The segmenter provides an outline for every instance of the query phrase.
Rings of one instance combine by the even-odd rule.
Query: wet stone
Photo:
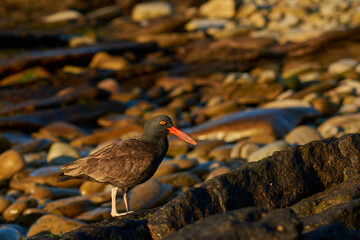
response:
[[[113,56],[105,52],[99,52],[94,55],[89,65],[90,68],[94,68],[101,69],[117,71],[122,69],[126,67],[128,63],[126,59],[120,56]]]
[[[329,73],[336,74],[342,74],[353,69],[358,63],[359,62],[355,59],[350,58],[346,58],[337,61],[329,65],[328,70]]]
[[[223,140],[229,142],[241,139],[246,137],[250,137],[250,140],[254,142],[272,142],[278,137],[285,135],[290,131],[305,117],[316,116],[320,113],[312,108],[303,108],[295,107],[297,108],[269,109],[256,109],[254,110],[229,114],[225,117],[220,118],[208,121],[191,128],[187,129],[187,133],[194,138],[198,140]]]
[[[0,228],[0,239],[9,240],[17,240],[21,238],[21,233],[17,230],[13,228],[5,227],[7,228]]]
[[[60,215],[72,218],[77,216],[80,214],[93,208],[93,202],[87,199],[83,199],[74,197],[73,198],[69,197],[71,198],[62,199],[51,202],[47,204],[44,208],[48,213]]]
[[[250,154],[247,160],[249,162],[254,162],[260,160],[265,157],[269,156],[276,151],[280,151],[285,149],[289,147],[289,145],[283,140],[279,140],[272,143],[268,144],[263,147],[262,147],[255,151]]]
[[[229,167],[223,166],[216,168],[209,173],[205,180],[206,181],[220,175],[228,173],[231,171]]]
[[[0,155],[0,180],[9,180],[15,173],[20,171],[21,170],[25,167],[25,163],[23,157],[17,151],[13,150],[7,150]]]
[[[231,160],[230,156],[232,149],[235,146],[232,144],[224,144],[226,145],[219,146],[215,148],[209,152],[209,157],[216,161],[222,162],[226,162]]]
[[[56,142],[51,145],[47,157],[47,162],[48,162],[55,165],[62,165],[73,161],[81,157],[77,150],[73,147],[66,143],[58,142]]]
[[[245,142],[240,151],[240,158],[244,159],[248,159],[251,154],[256,151],[260,148],[260,145],[255,143],[249,142],[246,143]]]
[[[8,207],[7,207],[3,213],[3,215],[6,221],[10,222],[15,220],[16,219],[28,208],[35,207],[37,206],[37,202],[36,199],[32,198],[25,198],[17,200],[13,203]]]
[[[202,140],[204,141],[199,141],[198,144],[195,149],[188,153],[187,156],[189,158],[196,158],[200,157],[205,159],[209,159],[209,157],[208,155],[211,150],[218,146],[225,144],[225,142],[220,140]]]
[[[236,1],[234,0],[225,0],[221,1],[217,0],[211,0],[201,5],[199,10],[201,15],[206,17],[209,18],[231,18],[235,15],[236,9]]]
[[[81,195],[87,195],[100,192],[103,192],[107,185],[106,183],[101,183],[85,181],[85,182],[81,184],[80,188],[79,188]]]
[[[5,196],[0,196],[0,214],[2,214],[7,207],[12,203],[12,201],[9,197]]]
[[[360,128],[359,120],[360,118],[360,114],[356,113],[357,114],[351,114],[343,116],[337,116],[330,118],[321,124],[318,128],[319,133],[325,138],[332,137],[336,137],[340,132],[347,133],[355,133],[359,132]]]
[[[146,182],[142,184],[136,186],[130,190],[128,195],[130,199],[129,201],[130,209],[136,211],[136,210],[149,209],[158,206],[162,204],[170,197],[172,193],[172,189],[170,185],[162,183],[154,179],[151,179]],[[122,199],[119,201],[118,199],[117,210],[120,211],[125,211],[125,205]]]
[[[0,135],[0,153],[2,153],[11,148],[11,144],[9,140],[6,138]]]
[[[72,140],[76,138],[80,137],[84,135],[84,132],[77,126],[73,124],[66,122],[60,121],[56,121],[48,124],[41,128],[40,128],[38,133],[34,133],[33,136],[37,138],[48,138],[55,141],[56,140],[62,140],[60,139],[68,140]]]
[[[48,149],[52,143],[52,141],[47,139],[35,139],[21,144],[19,144],[13,147],[12,149],[17,151],[22,154],[44,151]],[[27,163],[30,162],[25,159],[26,163]],[[23,157],[25,158],[25,156]]]
[[[89,211],[87,211],[77,216],[76,219],[81,221],[88,222],[93,222],[102,220],[107,219],[111,217],[111,208],[109,207],[100,207]]]
[[[199,177],[188,171],[182,171],[184,172],[180,172],[167,175],[158,177],[156,179],[161,182],[170,184],[173,187],[179,187],[188,186],[192,186],[201,181],[199,178]]]
[[[309,126],[303,125],[295,128],[285,136],[285,140],[288,144],[292,145],[294,144],[303,145],[311,141],[319,140],[323,139],[322,138],[319,132],[315,129]]]
[[[82,17],[82,15],[80,12],[73,10],[63,10],[65,11],[60,11],[46,16],[42,17],[42,21],[45,23],[52,23],[68,21],[72,20],[76,20]]]
[[[156,177],[167,175],[175,172],[179,170],[179,166],[177,164],[166,161],[163,161],[159,166],[154,175]]]
[[[174,12],[174,9],[171,3],[167,2],[148,2],[144,3],[139,3],[134,6],[131,16],[133,20],[138,21],[158,18],[170,15]]]
[[[111,78],[107,78],[98,83],[97,86],[99,88],[107,91],[113,94],[120,92],[121,88],[121,87],[117,81],[115,79]]]
[[[42,232],[49,232],[55,234],[61,234],[75,229],[85,225],[86,224],[82,222],[77,220],[73,220],[62,216],[49,214],[43,216],[36,221],[30,228],[27,234],[27,238],[33,236]]]
[[[177,165],[179,171],[190,169],[196,166],[199,163],[195,160],[191,159],[172,159],[165,162],[165,163],[169,164],[173,164]]]

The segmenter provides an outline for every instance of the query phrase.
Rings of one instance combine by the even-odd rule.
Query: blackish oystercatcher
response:
[[[115,142],[107,146],[92,154],[68,164],[63,165],[59,171],[60,175],[58,181],[63,181],[71,179],[83,179],[95,182],[107,183],[113,186],[111,195],[112,199],[112,207],[111,214],[113,217],[123,215],[129,213],[129,205],[127,195],[128,190],[137,185],[143,183],[148,180],[153,176],[168,150],[168,142],[167,135],[171,132],[183,140],[191,144],[196,145],[195,141],[183,132],[174,127],[170,118],[165,115],[158,115],[147,121],[144,126],[144,131],[142,135],[133,137],[125,140]],[[116,209],[116,195],[119,188],[123,190],[124,196],[123,195],[127,213],[118,213]]]

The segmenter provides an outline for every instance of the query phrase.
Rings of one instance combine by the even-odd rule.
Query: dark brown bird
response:
[[[92,154],[68,164],[63,165],[59,171],[60,175],[58,182],[76,178],[84,179],[95,182],[107,183],[113,186],[111,195],[112,199],[112,207],[111,214],[113,217],[123,215],[129,213],[129,205],[127,195],[128,190],[137,185],[143,183],[148,180],[153,176],[168,150],[168,143],[167,134],[172,133],[187,142],[196,145],[195,141],[183,132],[174,127],[170,118],[165,115],[158,115],[147,121],[144,126],[144,131],[142,135],[134,137],[124,140],[115,142],[107,146]],[[119,188],[123,190],[125,196],[123,196],[126,208],[126,213],[118,213],[116,209],[116,195]]]

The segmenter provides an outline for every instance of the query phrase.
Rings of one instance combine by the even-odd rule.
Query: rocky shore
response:
[[[27,0],[5,0],[0,9],[0,153],[0,239],[235,239],[360,239],[360,174],[360,113],[360,1],[255,1],[216,0],[154,1],[94,1],[70,0],[61,2],[50,0],[33,4]],[[57,182],[57,171],[61,165],[82,157],[114,141],[141,134],[145,121],[158,114],[170,115],[177,127],[183,130],[199,143],[195,148],[170,136],[169,152],[152,179],[130,190],[130,206],[135,212],[115,219],[110,216],[110,185],[77,180]],[[117,210],[125,211],[124,201],[118,196]]]

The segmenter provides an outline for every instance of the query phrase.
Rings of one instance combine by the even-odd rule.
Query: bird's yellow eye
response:
[[[160,121],[160,125],[165,125],[167,123],[164,121]]]

